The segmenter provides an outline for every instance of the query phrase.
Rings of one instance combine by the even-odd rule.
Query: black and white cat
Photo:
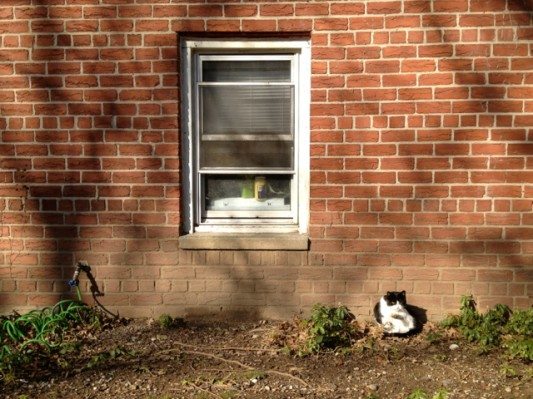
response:
[[[374,314],[377,322],[383,326],[385,332],[389,334],[407,334],[413,331],[418,327],[415,318],[407,311],[406,295],[405,291],[398,292],[394,291],[390,291],[386,293],[374,307]]]

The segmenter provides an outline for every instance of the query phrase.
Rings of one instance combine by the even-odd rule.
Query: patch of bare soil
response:
[[[453,335],[444,336],[436,334],[428,324],[419,335],[406,338],[384,337],[376,327],[367,328],[368,333],[347,350],[302,357],[293,356],[276,344],[286,329],[287,324],[272,322],[233,324],[201,324],[188,323],[172,329],[164,329],[152,320],[135,320],[85,337],[79,349],[64,356],[60,367],[50,365],[19,372],[11,383],[0,385],[0,397],[22,399],[28,398],[67,399],[95,398],[102,399],[142,398],[159,399],[182,398],[277,398],[364,398],[404,398],[417,389],[423,389],[431,396],[440,389],[446,390],[449,398],[533,398],[533,366],[509,360],[499,351],[481,355],[472,347]]]

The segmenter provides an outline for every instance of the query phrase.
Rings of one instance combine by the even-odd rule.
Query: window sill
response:
[[[193,249],[202,250],[308,250],[308,234],[288,233],[271,234],[259,233],[246,234],[238,233],[234,234],[230,233],[194,233],[179,237],[179,249],[195,250]]]

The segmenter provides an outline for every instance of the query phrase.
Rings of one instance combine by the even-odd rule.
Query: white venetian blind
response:
[[[293,131],[293,88],[290,81],[290,61],[265,61],[261,60],[247,61],[236,60],[226,61],[203,61],[202,66],[202,82],[209,83],[200,87],[201,125],[201,135],[291,135]]]

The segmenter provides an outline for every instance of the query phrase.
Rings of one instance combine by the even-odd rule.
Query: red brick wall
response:
[[[316,302],[344,302],[357,314],[366,315],[382,291],[405,288],[412,303],[427,309],[431,318],[457,308],[459,295],[473,292],[483,307],[501,301],[516,307],[532,306],[533,285],[533,171],[533,114],[532,1],[523,0],[283,1],[194,0],[1,0],[0,5],[0,233],[0,306],[3,311],[51,304],[68,291],[65,284],[77,259],[89,260],[104,296],[101,301],[126,314],[144,315],[246,310],[257,316],[285,317]],[[313,43],[310,252],[180,251],[177,244],[180,214],[178,36],[183,32],[309,32]]]

